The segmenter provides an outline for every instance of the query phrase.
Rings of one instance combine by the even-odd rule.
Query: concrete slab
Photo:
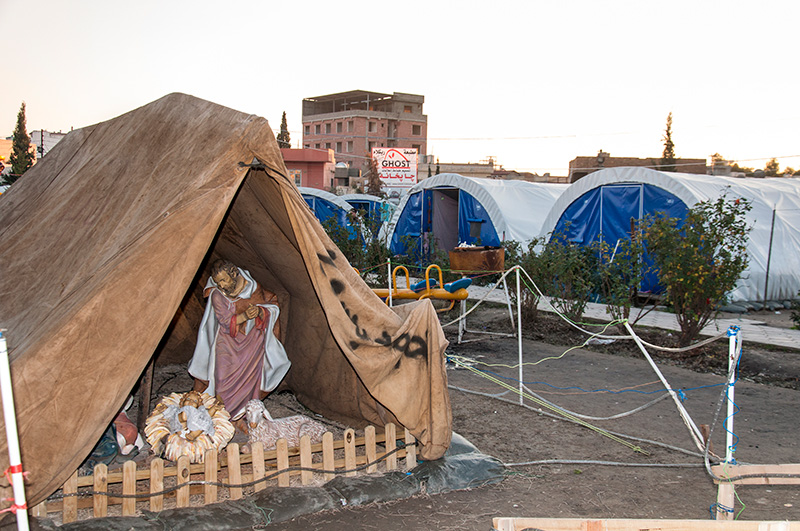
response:
[[[702,334],[710,337],[726,331],[731,326],[738,326],[742,334],[742,341],[783,347],[800,349],[800,330],[794,330],[768,326],[763,322],[742,317],[735,319],[719,319],[715,320],[703,329]],[[667,330],[679,331],[680,329],[675,315],[671,313],[653,310],[638,321],[637,325],[652,327]],[[501,287],[490,292],[490,287],[478,286],[469,286],[469,300],[475,301],[482,300],[504,304],[509,303]],[[588,303],[584,315],[590,318],[605,321],[611,321],[604,304]],[[540,310],[553,312],[554,310],[547,304],[541,303]]]

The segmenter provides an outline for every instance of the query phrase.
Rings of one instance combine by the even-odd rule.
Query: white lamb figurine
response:
[[[298,415],[277,419],[273,419],[262,402],[253,398],[246,404],[246,416],[249,429],[248,433],[250,444],[257,442],[262,442],[265,450],[274,449],[278,439],[285,438],[289,448],[299,446],[301,437],[305,435],[309,436],[311,444],[319,443],[327,429],[324,425],[306,416]]]

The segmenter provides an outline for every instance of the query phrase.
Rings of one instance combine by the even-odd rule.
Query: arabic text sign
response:
[[[384,186],[391,187],[410,187],[417,183],[417,149],[413,148],[383,148],[381,147],[372,149],[372,156],[378,167],[378,172]]]

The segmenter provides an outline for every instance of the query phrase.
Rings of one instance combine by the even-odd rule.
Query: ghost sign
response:
[[[378,167],[378,172],[382,182],[385,187],[397,188],[409,188],[417,183],[417,149],[413,148],[393,148],[377,147],[372,149],[372,156]]]

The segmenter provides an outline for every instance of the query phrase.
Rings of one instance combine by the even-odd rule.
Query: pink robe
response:
[[[211,289],[210,299],[215,311],[215,315],[220,327],[216,338],[215,393],[220,396],[227,410],[233,415],[242,410],[250,399],[260,399],[261,383],[264,359],[265,330],[269,319],[269,310],[262,307],[261,311],[266,315],[257,317],[253,326],[249,333],[245,333],[247,322],[236,326],[236,315],[243,312],[249,305],[269,303],[274,296],[258,287],[250,298],[231,301],[216,288]]]

